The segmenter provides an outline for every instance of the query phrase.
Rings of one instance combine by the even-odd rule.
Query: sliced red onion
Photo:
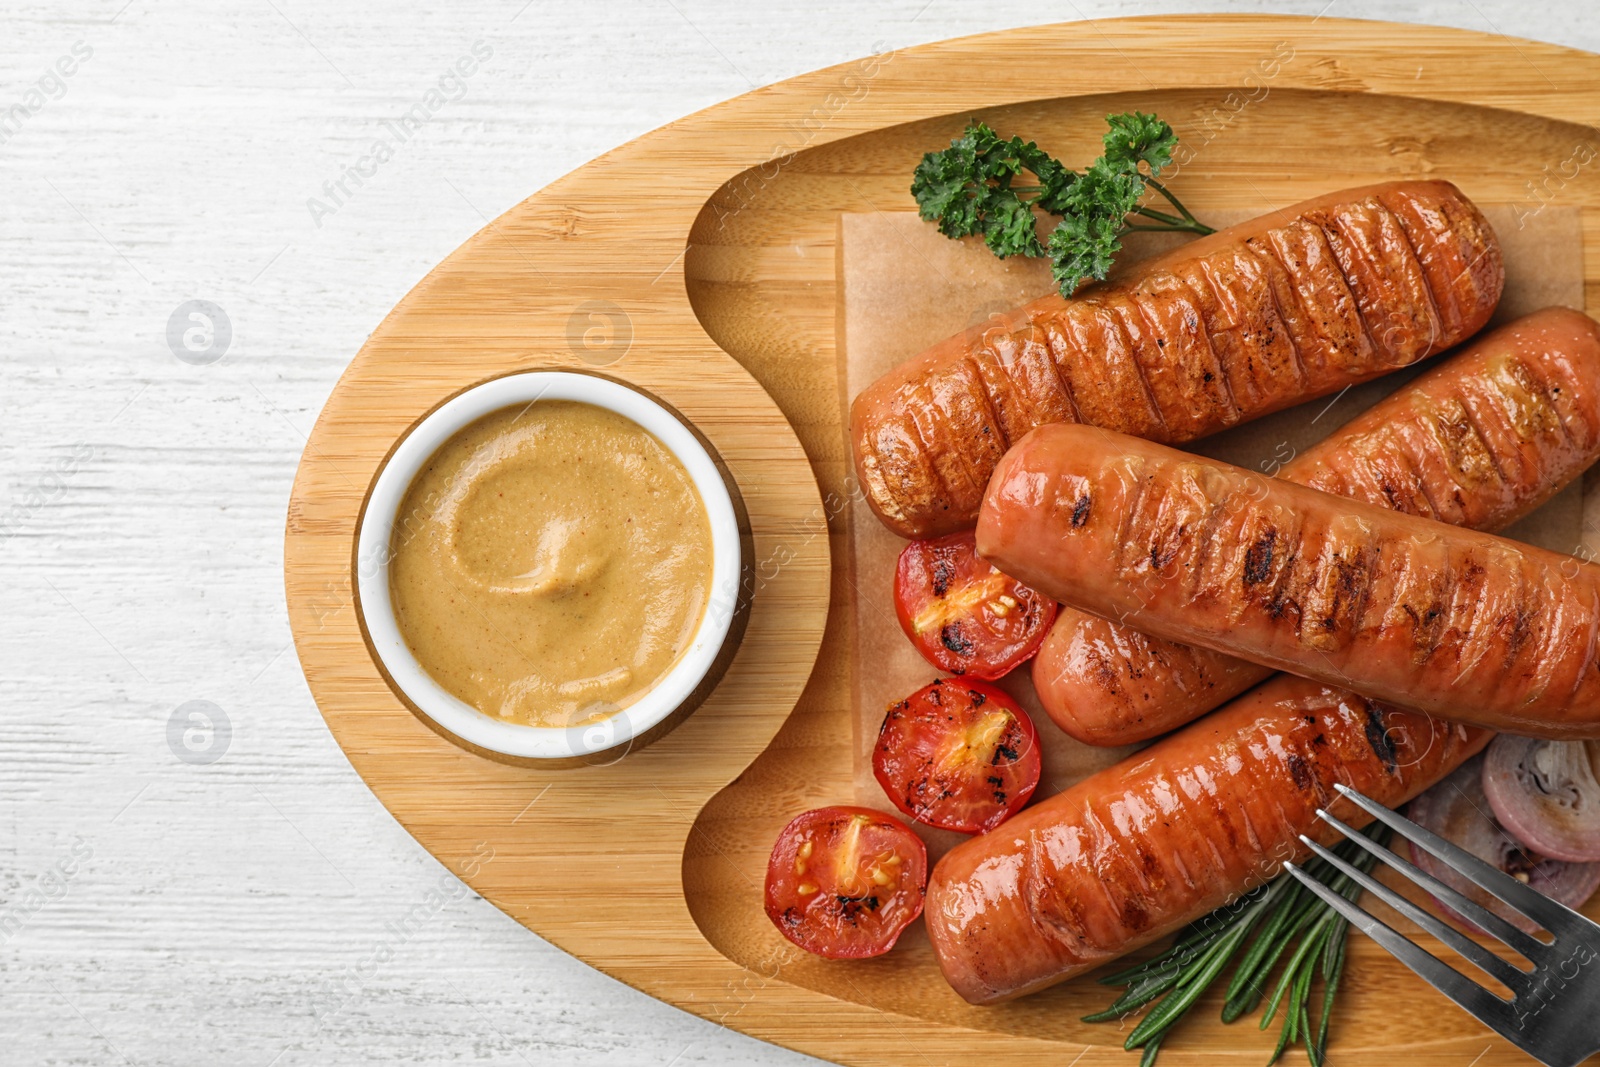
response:
[[[1600,742],[1543,740],[1501,734],[1486,749],[1482,786],[1496,818],[1510,833],[1535,852],[1556,859],[1577,862],[1600,861]]]
[[[1600,863],[1573,863],[1547,858],[1529,851],[1496,822],[1483,790],[1483,756],[1478,756],[1461,766],[1447,778],[1411,802],[1407,815],[1420,825],[1449,840],[1556,901],[1573,908],[1581,906],[1600,885]],[[1417,866],[1529,934],[1540,927],[1419,848],[1412,846],[1411,855]],[[1475,926],[1441,901],[1437,902],[1446,913],[1471,928]]]

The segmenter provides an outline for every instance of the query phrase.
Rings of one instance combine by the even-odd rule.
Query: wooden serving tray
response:
[[[760,912],[766,854],[780,826],[804,808],[851,799],[851,567],[842,546],[851,487],[835,348],[836,220],[841,211],[910,210],[909,175],[921,153],[946,142],[973,115],[1046,144],[1073,164],[1096,156],[1105,113],[1140,108],[1172,121],[1186,149],[1178,187],[1196,212],[1283,205],[1323,190],[1405,176],[1448,176],[1479,202],[1581,207],[1587,307],[1600,312],[1600,181],[1591,174],[1600,104],[1600,57],[1548,45],[1444,29],[1321,18],[1194,16],[1086,22],[1016,30],[889,52],[782,82],[695,114],[620,147],[532,196],[476,235],[428,275],[375,331],[337,385],[309,440],[288,508],[285,554],[287,603],[304,672],[333,734],[376,795],[420,842],[485,898],[563,949],[657,998],[767,1040],[849,1064],[1126,1065],[1119,1028],[1076,1021],[1108,1001],[1104,988],[1078,981],[1000,1008],[970,1008],[945,987],[919,930],[884,959],[846,964],[812,959],[782,940]],[[392,693],[367,650],[352,599],[354,527],[374,476],[396,440],[426,412],[463,387],[509,371],[553,367],[594,370],[640,385],[678,408],[717,449],[743,494],[756,555],[748,632],[722,683],[680,727],[648,747],[586,767],[547,769],[504,765],[466,752],[433,733]],[[1329,1057],[1336,1064],[1466,1065],[1530,1063],[1357,935]],[[1264,1063],[1271,1041],[1245,1022],[1224,1028],[1205,1004],[1162,1051],[1165,1065]]]

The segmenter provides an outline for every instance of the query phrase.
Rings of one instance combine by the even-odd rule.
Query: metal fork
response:
[[[1513,992],[1509,1000],[1473,981],[1291,863],[1286,866],[1289,873],[1431,985],[1502,1036],[1549,1067],[1574,1067],[1600,1049],[1600,926],[1354,790],[1341,785],[1338,792],[1401,835],[1555,936],[1549,944],[1524,932],[1321,809],[1316,814],[1344,835],[1527,959],[1533,969],[1519,969],[1303,834],[1300,840],[1316,854]]]

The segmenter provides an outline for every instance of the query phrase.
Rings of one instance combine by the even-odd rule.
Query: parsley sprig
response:
[[[948,149],[926,154],[915,170],[911,189],[923,218],[937,223],[940,232],[953,239],[980,234],[997,258],[1020,255],[1051,258],[1053,275],[1065,297],[1085,279],[1104,279],[1120,247],[1122,234],[1132,231],[1182,231],[1208,235],[1214,229],[1199,222],[1156,177],[1170,162],[1177,138],[1170,125],[1155,116],[1134,112],[1108,116],[1102,154],[1082,174],[1073,171],[1030,141],[1015,137],[1004,139],[985,123],[973,121]],[[1036,210],[1060,216],[1061,220],[1043,243],[1038,236]],[[1147,187],[1159,193],[1178,214],[1143,205]]]

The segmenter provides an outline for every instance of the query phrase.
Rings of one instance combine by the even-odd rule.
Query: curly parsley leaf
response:
[[[959,238],[979,232],[978,203],[968,190],[970,176],[975,169],[974,153],[958,139],[948,151],[926,154],[915,170],[912,189],[919,205],[919,213],[923,219],[937,222],[940,232],[950,238]]]
[[[1048,212],[1060,214],[1065,198],[1076,183],[1078,175],[1053,158],[1041,152],[1040,158],[1029,166],[1039,179],[1041,191],[1034,203],[1038,207]]]
[[[1052,259],[1052,274],[1063,295],[1069,295],[1085,279],[1102,280],[1109,272],[1114,257],[1121,247],[1120,238],[1126,227],[1125,217],[1134,211],[1144,192],[1144,183],[1136,170],[1123,169],[1103,158],[1096,161],[1068,192],[1062,206],[1063,220],[1049,237],[1048,250]]]
[[[1146,186],[1138,172],[1119,168],[1103,158],[1095,161],[1064,198],[1062,214],[1097,216],[1119,221],[1136,209]]]
[[[1103,139],[1104,160],[1112,165],[1135,171],[1141,161],[1149,165],[1151,177],[1156,176],[1170,161],[1178,138],[1169,124],[1154,115],[1132,112],[1107,116],[1109,130]]]
[[[1045,251],[1037,236],[1033,205],[1046,197],[1053,203],[1076,177],[1036,145],[1018,138],[1002,139],[988,125],[975,121],[945,150],[926,154],[915,170],[911,189],[923,218],[937,223],[941,233],[953,238],[982,234],[988,247],[1000,258],[1018,254],[1041,257]],[[1014,188],[1014,180],[1028,172],[1039,180],[1039,186]]]
[[[993,253],[1000,259],[1017,254],[1035,257],[1045,254],[1037,235],[1037,219],[1028,203],[1022,200],[1014,193],[1005,191],[991,194],[985,201],[983,227],[984,240]]]
[[[1067,215],[1049,236],[1048,249],[1052,262],[1052,275],[1063,296],[1069,296],[1084,279],[1102,280],[1109,272],[1115,255],[1121,248],[1120,236],[1123,231],[1121,218],[1092,215]]]

